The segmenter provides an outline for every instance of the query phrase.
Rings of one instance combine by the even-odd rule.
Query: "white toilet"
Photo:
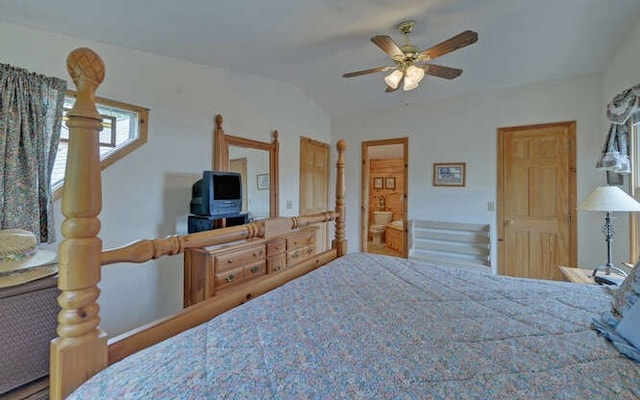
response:
[[[373,211],[373,224],[371,225],[369,230],[372,236],[372,244],[377,245],[381,244],[384,242],[383,238],[385,230],[386,225],[390,223],[392,219],[392,211]]]

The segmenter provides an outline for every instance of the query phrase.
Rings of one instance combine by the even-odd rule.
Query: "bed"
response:
[[[344,142],[338,142],[335,210],[317,215],[277,219],[165,239],[143,240],[115,250],[102,250],[99,238],[100,180],[96,142],[100,119],[92,108],[93,95],[105,72],[100,58],[89,49],[77,49],[69,55],[68,66],[79,93],[75,109],[69,114],[70,146],[63,202],[65,239],[60,247],[60,295],[59,336],[51,344],[51,395],[53,399],[168,398],[192,399],[211,398],[408,398],[551,398],[630,399],[640,397],[640,367],[592,329],[592,321],[613,302],[610,293],[599,286],[503,277],[446,268],[436,264],[379,255],[348,253],[344,232],[345,215]],[[101,266],[118,262],[140,262],[193,248],[268,235],[276,229],[293,229],[325,221],[335,221],[335,237],[332,248],[299,267],[273,277],[266,277],[240,290],[193,305],[182,312],[107,342],[106,334],[99,329],[98,285]]]

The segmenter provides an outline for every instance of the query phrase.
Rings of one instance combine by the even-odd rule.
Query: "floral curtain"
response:
[[[55,227],[53,221],[51,187],[50,178],[57,151],[61,128],[64,98],[67,86],[66,81],[58,78],[48,77],[4,64],[0,64],[0,229],[20,228],[34,232],[41,242],[49,243],[55,241]]]
[[[640,121],[640,85],[636,85],[615,96],[607,108],[607,117],[611,123],[608,135],[603,148],[601,156],[595,167],[600,170],[609,171],[623,174],[627,174],[631,172],[631,163],[629,157],[629,122],[634,123]]]

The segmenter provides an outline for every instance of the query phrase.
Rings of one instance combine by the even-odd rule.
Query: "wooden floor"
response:
[[[367,245],[367,252],[369,253],[387,255],[392,256],[401,257],[400,251],[396,251],[388,247],[384,243],[380,244],[375,244],[374,245],[372,241],[369,241]]]

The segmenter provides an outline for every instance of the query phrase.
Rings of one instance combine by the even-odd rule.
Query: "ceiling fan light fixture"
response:
[[[406,73],[405,84],[406,86],[406,80],[408,80],[412,82],[419,83],[424,77],[425,73],[424,69],[414,66],[416,65],[412,65],[407,68]]]
[[[390,87],[396,90],[403,76],[403,72],[397,69],[395,71],[388,75],[384,78],[385,83]]]
[[[404,81],[403,90],[405,91],[409,91],[414,89],[418,87],[419,86],[419,82],[416,82],[412,80],[407,77],[405,77]]]
[[[341,76],[348,78],[380,72],[394,70],[384,78],[387,86],[384,92],[389,93],[396,91],[404,79],[403,88],[407,92],[418,87],[424,76],[428,75],[450,80],[458,77],[464,71],[460,69],[427,63],[439,57],[475,43],[478,39],[478,33],[467,29],[463,32],[426,49],[422,50],[410,43],[409,36],[416,22],[410,20],[399,23],[397,27],[404,36],[404,45],[400,46],[389,35],[376,35],[370,38],[372,42],[391,58],[396,66],[384,66],[346,73]]]

